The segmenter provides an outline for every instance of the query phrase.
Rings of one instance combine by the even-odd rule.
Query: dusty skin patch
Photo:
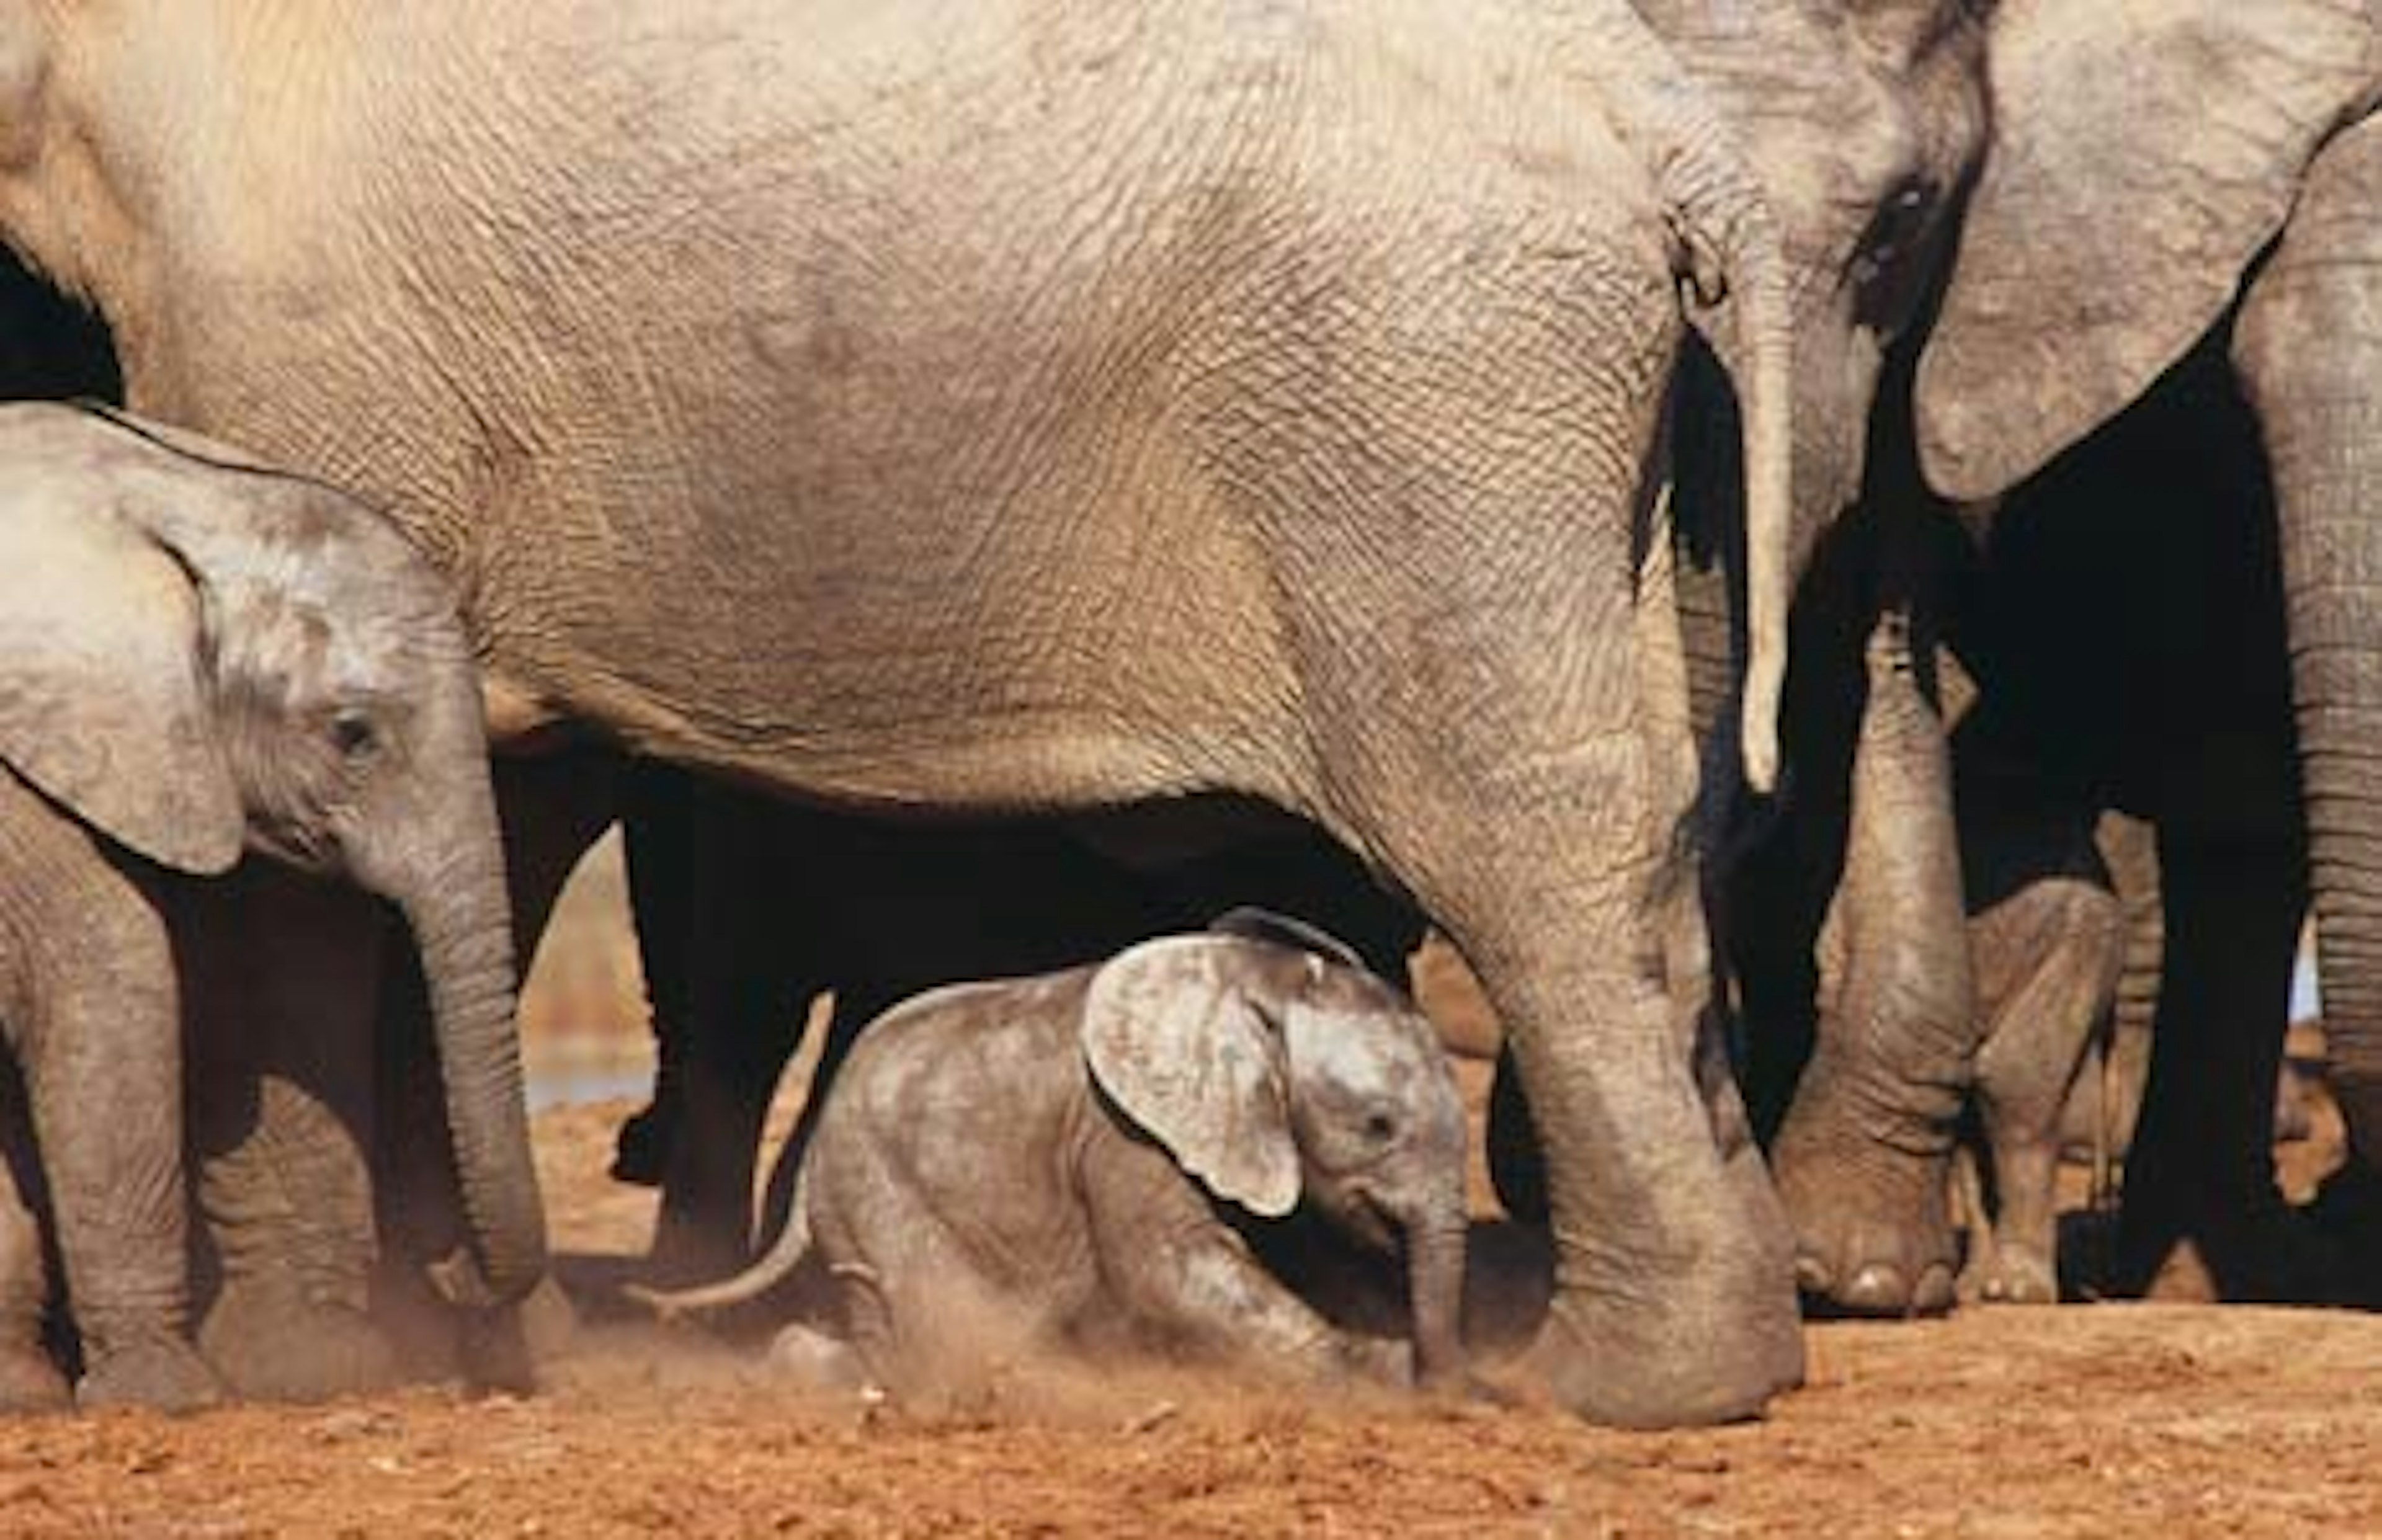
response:
[[[1826,1325],[1810,1332],[1813,1383],[1757,1426],[1658,1436],[1599,1433],[1553,1412],[1357,1402],[1309,1404],[1178,1379],[1112,1376],[925,1418],[846,1397],[798,1396],[753,1368],[751,1357],[627,1323],[602,1307],[650,1225],[651,1198],[604,1177],[622,1103],[548,1112],[538,1119],[539,1151],[566,1275],[598,1314],[557,1387],[537,1399],[468,1401],[439,1388],[329,1407],[233,1410],[178,1423],[130,1413],[0,1424],[0,1537],[713,1536],[1786,1535],[1937,1536],[2382,1534],[2382,1318],[2328,1312],[2109,1305],[1980,1313],[1926,1325]],[[605,1008],[632,996],[634,972],[596,892],[580,893],[564,945],[608,949],[542,958],[534,1030],[636,1045],[642,1022]],[[2323,1155],[2299,1146],[2289,1157],[2301,1182]],[[1486,1076],[1472,1064],[1464,1078],[1476,1101]]]

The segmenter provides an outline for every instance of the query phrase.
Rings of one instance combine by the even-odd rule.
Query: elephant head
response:
[[[1462,1104],[1435,1033],[1402,993],[1345,963],[1345,949],[1330,943],[1331,959],[1308,946],[1309,933],[1268,926],[1260,935],[1215,933],[1155,940],[1126,951],[1099,969],[1087,993],[1080,1039],[1095,1082],[1111,1101],[1214,1194],[1264,1217],[1284,1216],[1304,1200],[1345,1231],[1383,1248],[1403,1247],[1408,1276],[1418,1376],[1440,1384],[1461,1373],[1461,1300],[1467,1224],[1464,1175],[1466,1128]]]
[[[1799,553],[1860,493],[1869,420],[1888,344],[1915,320],[1943,254],[1950,215],[1984,145],[1982,40],[1970,6],[1958,0],[1829,0],[1825,4],[1744,5],[1704,0],[1640,0],[1639,7],[1739,132],[1778,225],[1792,301],[1794,539]]]
[[[248,465],[229,450],[87,410],[30,403],[0,409],[0,555],[12,575],[0,625],[0,756],[22,779],[116,842],[163,867],[199,875],[225,872],[249,849],[350,879],[392,901],[411,926],[433,996],[460,1175],[483,1276],[461,1286],[477,1298],[510,1299],[528,1289],[544,1269],[543,1216],[528,1142],[517,1046],[509,911],[473,660],[445,585],[399,537],[362,506],[323,485]]]

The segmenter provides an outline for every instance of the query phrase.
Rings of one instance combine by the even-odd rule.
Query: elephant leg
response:
[[[72,1401],[67,1379],[45,1337],[55,1273],[44,1220],[49,1206],[22,1081],[13,1058],[0,1061],[0,1415],[64,1409]]]
[[[1990,1302],[2050,1304],[2058,1299],[2057,1177],[2061,1151],[2062,1118],[2095,1026],[2109,1009],[2124,959],[2123,915],[2081,818],[1978,817],[1969,780],[1962,781],[1963,818],[1971,850],[1986,845],[2003,863],[2021,862],[2038,874],[1987,889],[1995,896],[1971,923],[1970,935],[1986,1033],[1976,1062],[1979,1108],[1995,1170],[1991,1244],[1973,1250],[1962,1280],[1962,1295]],[[1983,853],[1965,863],[1979,878],[1996,868]],[[1971,1220],[1982,1231],[1986,1216],[1977,1213]]]
[[[81,1346],[82,1375],[75,1395],[81,1405],[136,1404],[179,1412],[220,1400],[221,1387],[189,1339],[190,1267],[184,1156],[184,999],[163,886],[101,856],[78,830],[59,832],[77,848],[47,852],[72,861],[77,892],[98,897],[45,913],[42,922],[72,941],[72,955],[43,956],[19,1038],[26,1098],[64,1281]]]
[[[2286,1225],[2273,1169],[2271,1132],[2291,974],[2306,898],[2304,861],[2296,841],[2208,839],[2162,828],[2158,849],[2167,942],[2151,1063],[2127,1178],[2119,1236],[2119,1287],[2130,1291],[2241,1299],[2303,1299],[2318,1287],[2306,1272],[2317,1263]]]
[[[391,926],[380,908],[359,894],[256,862],[207,887],[190,910],[185,967],[191,984],[191,1082],[199,1199],[221,1278],[199,1335],[207,1357],[242,1396],[303,1401],[374,1389],[394,1379],[397,1357],[373,1313],[372,1280],[378,1257],[370,1159],[375,1133],[372,1038],[378,1008],[374,984]]]
[[[626,1119],[617,1136],[611,1177],[629,1185],[662,1186],[681,1119],[680,1080],[689,1009],[689,907],[694,900],[697,783],[693,776],[674,766],[643,764],[631,771],[620,825],[628,896],[646,994],[655,1057],[654,1087],[647,1105]]]
[[[1798,1235],[1797,1277],[1807,1293],[1858,1314],[1894,1315],[1946,1309],[1953,1302],[1956,1251],[1946,1196],[1953,1134],[1971,1073],[1977,1033],[1947,751],[1941,722],[1922,691],[1907,618],[1891,610],[1879,620],[1865,648],[1868,691],[1854,753],[1849,829],[1828,953],[1841,964],[1827,971],[1815,1047],[1773,1147],[1774,1171]]]
[[[2062,1148],[2068,1158],[2091,1161],[2094,1168],[2096,1192],[2105,1195],[2116,1190],[2115,1169],[2127,1158],[2148,1071],[2164,950],[2164,915],[2156,865],[2156,833],[2150,824],[2125,814],[2103,813],[2094,840],[2119,902],[2123,933],[2123,959],[2111,1008],[2106,1042],[2091,1045],[2062,1118]]]
[[[686,845],[663,868],[681,879],[670,886],[650,881],[636,891],[638,936],[652,982],[676,984],[674,1000],[657,988],[656,1007],[674,1045],[669,1082],[677,1128],[664,1167],[662,1199],[647,1267],[655,1278],[669,1283],[725,1276],[741,1268],[751,1256],[755,1173],[766,1118],[780,1081],[801,1037],[811,996],[823,980],[809,960],[820,943],[818,917],[783,900],[804,879],[802,863],[833,871],[837,864],[829,840],[788,836],[826,821],[730,788],[705,786],[695,789],[689,815],[674,832]]]
[[[1405,779],[1366,788],[1345,827],[1425,908],[1476,971],[1506,1028],[1546,1155],[1557,1290],[1525,1368],[1569,1405],[1598,1420],[1625,1424],[1712,1421],[1749,1414],[1801,1376],[1802,1358],[1786,1237],[1722,1149],[1695,1069],[1694,1021],[1673,1000],[1667,947],[1673,884],[1695,885],[1673,838],[1688,816],[1666,745],[1649,744],[1630,698],[1541,698],[1529,687],[1563,674],[1541,658],[1506,657],[1492,721],[1475,709],[1428,708],[1429,729],[1411,741],[1345,759],[1405,772]],[[1636,672],[1629,641],[1604,636],[1625,671]],[[1451,678],[1482,667],[1474,660],[1448,666]]]

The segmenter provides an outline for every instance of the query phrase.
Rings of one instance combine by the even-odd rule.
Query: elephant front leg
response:
[[[27,1079],[35,1136],[52,1198],[57,1245],[85,1365],[75,1397],[82,1406],[134,1405],[185,1412],[219,1401],[222,1387],[188,1338],[189,1283],[183,1154],[181,1025],[171,957],[153,914],[144,913],[117,941],[107,978],[95,970],[74,983],[52,983],[28,1057]],[[129,1025],[143,1045],[129,1052],[119,1043]]]
[[[1696,1071],[1695,1020],[1673,999],[1666,949],[1667,896],[1694,874],[1673,865],[1667,836],[1685,808],[1655,809],[1653,766],[1633,723],[1503,771],[1474,762],[1478,775],[1367,839],[1453,939],[1480,979],[1504,1022],[1543,1151],[1554,1260],[1554,1300],[1521,1372],[1591,1419],[1630,1426],[1713,1422],[1750,1415],[1801,1377],[1803,1361],[1786,1236],[1750,1151],[1726,1152]]]
[[[1895,1315],[1947,1309],[1953,1302],[1956,1248],[1946,1197],[1954,1131],[1970,1084],[1978,1036],[1948,756],[1941,722],[1920,689],[1906,617],[1890,612],[1880,619],[1866,646],[1868,694],[1855,751],[1845,868],[1834,914],[1816,1045],[1771,1152],[1777,1185],[1798,1232],[1797,1277],[1806,1293],[1859,1314]]]
[[[2058,1299],[2057,1179],[2065,1109],[2095,1024],[2110,1006],[2124,957],[2123,915],[2082,830],[2077,830],[2077,863],[2069,872],[2034,880],[1979,915],[1971,931],[1988,1028],[1978,1059],[1979,1103],[1995,1171],[1992,1244],[1973,1248],[1961,1285],[1964,1297],[2014,1303],[2053,1303]]]
[[[43,1220],[47,1205],[27,1103],[16,1065],[0,1062],[0,1414],[54,1411],[70,1404],[71,1395],[66,1378],[44,1339],[44,1325],[52,1295],[50,1266]]]
[[[253,863],[207,888],[183,926],[190,1002],[191,1103],[199,1206],[215,1253],[220,1283],[198,1335],[208,1358],[242,1396],[303,1401],[378,1388],[395,1377],[395,1354],[372,1314],[371,1283],[377,1254],[370,1155],[374,1127],[373,1047],[384,916],[358,895]]]
[[[1158,1347],[1293,1382],[1331,1387],[1357,1382],[1407,1387],[1413,1381],[1413,1345],[1405,1339],[1364,1336],[1335,1326],[1262,1264],[1238,1235],[1219,1221],[1202,1194],[1166,1159],[1145,1146],[1126,1146],[1120,1141],[1095,1154],[1082,1178],[1104,1295],[1119,1305],[1139,1347]]]
[[[2291,973],[2306,897],[2304,859],[2296,840],[2202,839],[2162,828],[2158,849],[2167,939],[2150,1069],[2127,1171],[2118,1247],[2119,1289],[2180,1298],[2300,1300],[2321,1296],[2331,1263],[2288,1216],[2275,1183],[2271,1135]]]

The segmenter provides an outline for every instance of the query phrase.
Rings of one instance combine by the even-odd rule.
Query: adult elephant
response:
[[[160,2],[103,10],[10,5],[0,99],[0,233],[111,323],[132,404],[352,486],[390,509],[462,588],[501,729],[577,719],[645,752],[828,801],[889,808],[1068,808],[1212,790],[1255,796],[1315,819],[1417,896],[1473,961],[1510,1024],[1551,1144],[1561,1287],[1533,1362],[1572,1406],[1619,1422],[1738,1416],[1800,1374],[1791,1295],[1758,1161],[1717,1142],[1666,987],[1666,927],[1649,898],[1691,792],[1658,613],[1632,591],[1687,278],[1741,389],[1749,449],[1747,761],[1768,779],[1786,565],[1790,273],[1757,184],[1702,93],[1620,0],[1453,13],[1419,4],[1262,8],[1088,3],[868,8],[760,4],[447,13]],[[1933,55],[1946,5],[1859,6],[1862,73],[1828,78],[1832,154],[1871,174],[1829,189],[1846,234],[1810,258],[1864,294],[1899,270],[1903,172],[1927,159],[1888,77]],[[1868,198],[1882,166],[1897,194],[1881,234]],[[1812,376],[1833,398],[1860,377],[1832,365]],[[192,70],[251,88],[190,92]]]
[[[1868,405],[1890,339],[1910,320],[1943,242],[1940,214],[1963,180],[1981,130],[1975,34],[1954,6],[1739,7],[1669,0],[1639,6],[1725,109],[1762,128],[1750,145],[1797,263],[1797,549],[1816,545],[1863,479]],[[1882,960],[1831,1002],[1825,1036],[1836,1074],[1816,1076],[1776,1156],[1786,1179],[1808,1281],[1848,1304],[1889,1312],[1950,1303],[1955,1243],[1941,1192],[1983,1019],[1938,964],[1958,924],[1959,876],[1948,864],[1920,883],[1925,903],[1882,908],[1860,949]],[[698,1163],[665,1181],[664,1270],[740,1246],[760,1094],[786,1050],[786,976],[770,984],[780,1003],[763,1007],[757,984],[787,959],[727,959],[717,919],[703,923],[706,975],[661,989],[665,1020],[690,993],[726,1001],[727,1015],[689,1014],[684,1035],[727,1071],[724,1082],[689,1065],[711,1123],[683,1153]],[[1681,444],[1686,644],[1699,733],[1727,720],[1741,663],[1738,593],[1716,563],[1737,523],[1738,418],[1717,371],[1683,394],[1674,416]],[[1860,709],[1860,641],[1873,592],[1846,593],[1867,557],[1822,559],[1797,647],[1797,797],[1805,826],[1846,822],[1851,721]],[[945,975],[937,952],[1005,970],[988,938],[1021,918],[1011,898],[1051,885],[1010,870],[998,920],[969,920],[970,944],[911,948],[882,969],[870,957],[869,897],[902,886],[889,870],[966,862],[964,840],[933,854],[927,842],[896,837],[866,862],[821,860],[802,882],[826,909],[817,933],[845,938],[808,966],[875,998]],[[1173,925],[1197,923],[1174,874],[1126,874],[1028,837],[1026,865],[1045,874],[1070,865],[1081,891],[1107,891],[1111,920],[1139,906]],[[1208,877],[1237,873],[1233,899],[1303,911],[1371,901],[1316,862],[1295,878],[1209,849]],[[714,915],[748,911],[753,882],[734,874],[770,837],[747,835],[741,850],[714,849],[709,867],[724,890],[700,905]],[[1063,944],[1054,930],[1013,957],[1044,967],[1110,933],[1084,924]],[[1906,803],[1854,847],[1889,859],[1911,811]],[[654,868],[685,866],[677,835],[639,837]],[[1673,972],[1697,998],[1705,988],[1698,943]],[[1829,1084],[1881,1087],[1892,1095],[1827,1095]],[[1725,764],[1733,733],[1712,735],[1713,764]],[[1669,582],[1669,561],[1649,566],[1648,593]],[[925,908],[929,929],[953,907],[947,897]],[[1882,474],[1909,481],[1907,449]],[[1838,544],[1869,553],[1874,529]],[[851,855],[845,836],[828,835],[824,849]],[[757,886],[783,895],[785,878],[771,873]],[[1381,929],[1369,914],[1355,920],[1359,935]],[[1374,947],[1376,966],[1394,965],[1395,952]],[[1712,788],[1711,806],[1726,806],[1725,781]],[[1950,841],[1947,787],[1938,814]]]
[[[2370,1187],[2382,1147],[2382,904],[2373,884],[2382,811],[2365,788],[2382,693],[2376,639],[2382,634],[2382,526],[2368,507],[2382,491],[2382,423],[2369,399],[2382,350],[2382,18],[2360,0],[2293,0],[2253,6],[2180,0],[2118,7],[2064,6],[2022,0],[1995,14],[1989,45],[1995,132],[1916,388],[1921,446],[1930,480],[1949,496],[1976,500],[1997,495],[2132,403],[2188,354],[2240,405],[2271,460],[2276,589],[2288,652],[2334,1084],[2351,1131],[2352,1182]],[[2261,1229],[2238,1216],[2270,1210],[2265,1138],[2300,885],[2293,841],[2180,849],[2162,828],[2168,963],[2154,1064],[2129,1184],[2129,1246],[2139,1276],[2189,1246],[2225,1287],[2265,1292],[2254,1254]],[[2123,56],[2126,68],[2108,78],[2096,61]]]

